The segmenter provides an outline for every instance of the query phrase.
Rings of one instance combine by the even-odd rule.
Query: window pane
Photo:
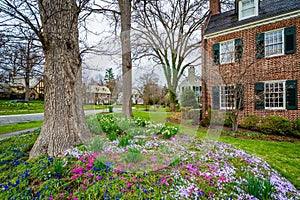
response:
[[[281,30],[276,30],[271,32],[265,33],[265,56],[282,55],[283,51],[283,31]]]
[[[234,40],[230,40],[232,41],[228,41],[222,42],[220,46],[221,46],[220,56],[221,64],[228,63],[230,63],[234,61],[234,51],[235,53],[234,44]]]
[[[271,109],[284,109],[285,95],[285,90],[284,86],[285,86],[283,81],[279,82],[267,83],[265,83],[265,107]]]

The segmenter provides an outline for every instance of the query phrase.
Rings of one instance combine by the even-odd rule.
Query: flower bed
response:
[[[189,137],[179,134],[166,140],[161,134],[157,134],[158,126],[149,123],[145,124],[141,122],[143,129],[143,135],[132,135],[120,133],[116,139],[112,141],[105,135],[98,136],[90,143],[67,150],[65,158],[60,159],[41,156],[37,158],[28,160],[28,153],[37,137],[37,133],[29,134],[2,140],[0,147],[0,199],[119,199],[254,199],[296,199],[300,197],[299,193],[292,184],[270,167],[266,162],[231,145],[218,142]],[[124,137],[128,137],[126,141],[119,140]]]

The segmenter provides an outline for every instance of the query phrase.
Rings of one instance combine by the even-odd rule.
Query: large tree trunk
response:
[[[52,157],[58,157],[63,155],[66,149],[91,139],[92,135],[87,126],[83,109],[82,100],[82,75],[81,60],[79,51],[78,36],[78,10],[75,0],[39,0],[40,13],[44,30],[43,41],[42,41],[45,58],[44,80],[45,86],[45,102],[44,123],[40,134],[30,153],[30,158],[45,154]]]
[[[132,92],[132,69],[131,48],[131,40],[130,36],[131,26],[131,0],[118,0],[119,5],[121,14],[121,32],[122,54],[122,75],[123,83],[122,87],[123,95],[123,105],[122,109],[123,115],[127,116],[132,117],[132,102],[131,98]]]

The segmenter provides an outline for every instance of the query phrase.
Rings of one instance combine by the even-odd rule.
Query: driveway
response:
[[[44,114],[42,113],[35,113],[37,114],[32,114],[14,115],[10,115],[0,116],[0,126],[10,124],[15,124],[21,122],[27,122],[34,121],[43,120],[44,116]],[[103,112],[107,112],[107,109],[104,109],[100,110],[86,110],[85,113],[87,115],[99,113]],[[113,108],[114,112],[118,112],[121,111],[121,108]]]

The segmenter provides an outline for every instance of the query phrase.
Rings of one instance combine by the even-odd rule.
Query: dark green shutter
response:
[[[259,59],[263,58],[264,56],[264,33],[260,33],[262,34],[257,34],[256,37],[256,58]]]
[[[212,89],[212,108],[215,110],[219,110],[220,108],[220,87],[218,86],[213,86]]]
[[[292,54],[296,52],[296,27],[294,26],[290,27],[288,27],[284,29],[285,50],[285,54]]]
[[[237,84],[236,87],[237,96],[236,97],[236,108],[242,110],[244,109],[244,85],[240,84]]]
[[[255,83],[255,109],[260,110],[264,109],[264,83],[262,82],[257,82],[259,83]]]
[[[212,53],[213,59],[213,64],[216,65],[220,63],[220,44],[218,43],[214,44],[213,45]]]
[[[235,60],[236,62],[240,62],[242,58],[243,48],[242,42],[242,38],[238,38],[236,39],[235,40]]]
[[[286,109],[291,110],[297,110],[298,108],[298,94],[297,96],[298,89],[297,84],[297,80],[287,80],[286,83]]]

